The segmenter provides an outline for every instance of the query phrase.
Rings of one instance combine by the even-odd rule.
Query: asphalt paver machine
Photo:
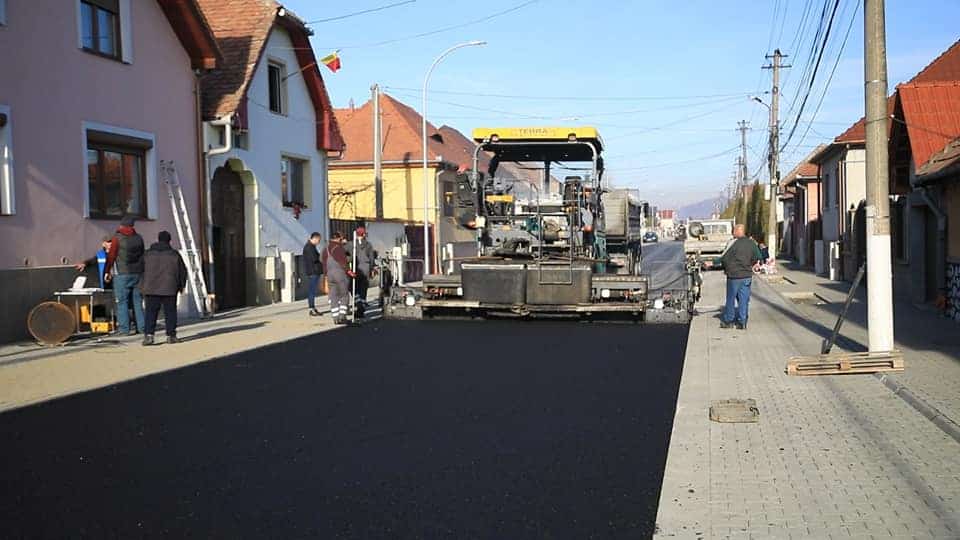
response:
[[[607,243],[603,197],[610,192],[603,182],[603,143],[595,127],[476,128],[472,136],[476,144],[472,170],[458,174],[453,192],[449,194],[457,226],[475,231],[475,254],[443,262],[446,272],[426,275],[420,286],[394,287],[386,301],[384,316],[400,318],[469,317],[574,317],[592,320],[623,320],[680,323],[688,322],[699,293],[694,268],[670,290],[648,291],[649,277],[643,274],[639,249],[616,242]],[[517,165],[511,170],[540,168],[540,182],[505,176],[500,165],[509,162]],[[551,167],[581,173],[558,180],[551,176]],[[490,159],[485,171],[479,170],[482,152]]]

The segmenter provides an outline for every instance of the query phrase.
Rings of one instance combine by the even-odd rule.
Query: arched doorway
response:
[[[212,244],[214,260],[214,292],[220,309],[236,308],[246,305],[245,219],[244,212],[244,187],[240,177],[237,173],[225,167],[218,167],[215,172],[211,185],[212,219]]]

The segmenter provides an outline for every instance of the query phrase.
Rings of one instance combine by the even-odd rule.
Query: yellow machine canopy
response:
[[[593,127],[502,127],[500,128],[478,128],[473,130],[473,140],[485,150],[493,152],[501,161],[557,162],[570,161],[590,161],[599,156],[603,148],[603,144],[597,129]]]

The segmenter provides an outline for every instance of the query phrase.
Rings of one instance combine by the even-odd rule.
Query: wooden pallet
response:
[[[896,350],[891,352],[875,353],[864,352],[858,353],[826,354],[810,357],[793,357],[788,360],[785,370],[787,375],[805,376],[810,375],[859,374],[882,372],[904,372],[904,360],[901,352]]]

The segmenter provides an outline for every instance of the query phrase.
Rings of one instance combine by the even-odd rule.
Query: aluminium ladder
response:
[[[173,161],[160,161],[160,168],[161,178],[167,188],[179,241],[185,255],[188,275],[188,285],[198,311],[203,318],[210,315],[207,305],[208,293],[202,270],[202,263],[200,254],[197,248],[193,231],[183,196],[182,189],[176,167]]]

